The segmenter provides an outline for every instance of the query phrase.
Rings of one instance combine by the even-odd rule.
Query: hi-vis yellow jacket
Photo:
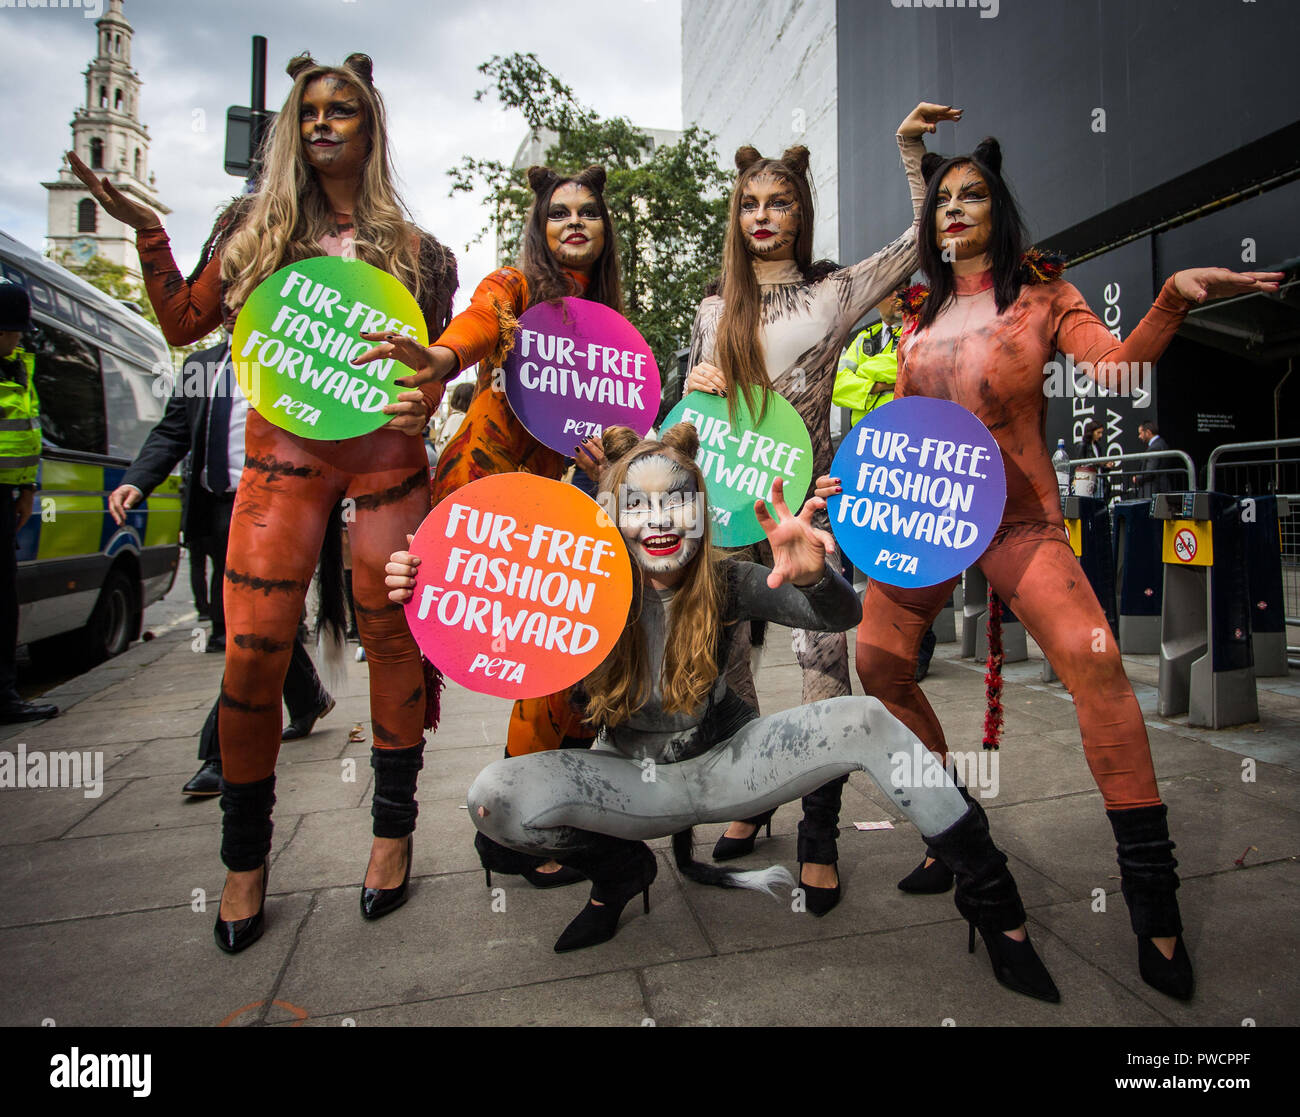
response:
[[[23,485],[35,483],[42,445],[39,415],[39,402],[34,382],[34,355],[18,348],[9,360],[0,360],[0,484]]]

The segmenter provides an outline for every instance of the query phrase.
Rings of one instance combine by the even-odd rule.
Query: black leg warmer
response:
[[[394,749],[371,747],[371,765],[375,773],[372,807],[373,825],[372,832],[375,837],[396,839],[407,836],[414,831],[418,808],[415,796],[419,771],[423,768],[424,740],[408,748]]]
[[[229,870],[236,872],[251,871],[262,867],[270,852],[273,827],[271,815],[275,799],[275,774],[263,780],[245,784],[232,784],[223,780],[220,800],[223,816],[221,855],[223,862]]]
[[[1025,923],[1025,912],[1013,877],[1006,866],[1007,858],[993,843],[989,832],[986,814],[978,802],[970,799],[970,808],[959,820],[941,834],[924,838],[928,849],[955,873],[956,878],[955,901],[957,908],[967,920],[986,930],[1010,931]]]
[[[1166,804],[1149,807],[1106,812],[1117,842],[1117,858],[1121,871],[1121,889],[1130,912],[1132,929],[1139,938],[1148,938],[1180,935],[1182,927],[1176,893],[1180,883],[1176,872],[1177,861],[1172,855],[1174,845],[1168,834]]]

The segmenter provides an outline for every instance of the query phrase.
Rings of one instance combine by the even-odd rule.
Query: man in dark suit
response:
[[[1137,487],[1137,493],[1140,499],[1148,499],[1158,493],[1172,491],[1175,486],[1170,473],[1158,471],[1173,467],[1177,462],[1173,459],[1152,458],[1144,460],[1138,463],[1139,472],[1131,478]],[[1144,420],[1139,424],[1138,438],[1144,445],[1144,452],[1156,452],[1170,449],[1168,444],[1159,433],[1158,424],[1153,420]]]
[[[243,461],[243,431],[247,405],[234,379],[228,339],[216,346],[190,355],[163,414],[109,500],[109,511],[119,525],[125,521],[126,511],[147,497],[188,453],[191,457],[183,491],[182,529],[186,540],[198,542],[212,559],[213,571],[209,596],[213,633],[205,649],[210,652],[225,651],[223,584],[231,515]],[[304,645],[301,628],[295,642],[283,693],[291,720],[282,737],[287,740],[307,736],[317,720],[332,709],[335,701],[323,688]],[[214,796],[220,793],[221,762],[217,732],[217,707],[215,703],[201,734],[199,756],[203,766],[183,788],[185,795]]]

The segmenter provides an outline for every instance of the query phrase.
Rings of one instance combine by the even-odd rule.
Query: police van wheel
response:
[[[137,595],[130,578],[121,570],[112,570],[106,579],[86,629],[86,647],[92,662],[100,662],[126,650],[136,629]]]

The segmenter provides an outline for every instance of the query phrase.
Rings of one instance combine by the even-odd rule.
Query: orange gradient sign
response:
[[[609,654],[626,625],[632,590],[630,560],[618,528],[593,500],[573,486],[529,474],[513,473],[479,479],[443,500],[421,524],[410,550],[421,558],[412,599],[405,607],[408,624],[421,650],[448,677],[474,691],[512,699],[539,697],[562,690],[585,678]]]

